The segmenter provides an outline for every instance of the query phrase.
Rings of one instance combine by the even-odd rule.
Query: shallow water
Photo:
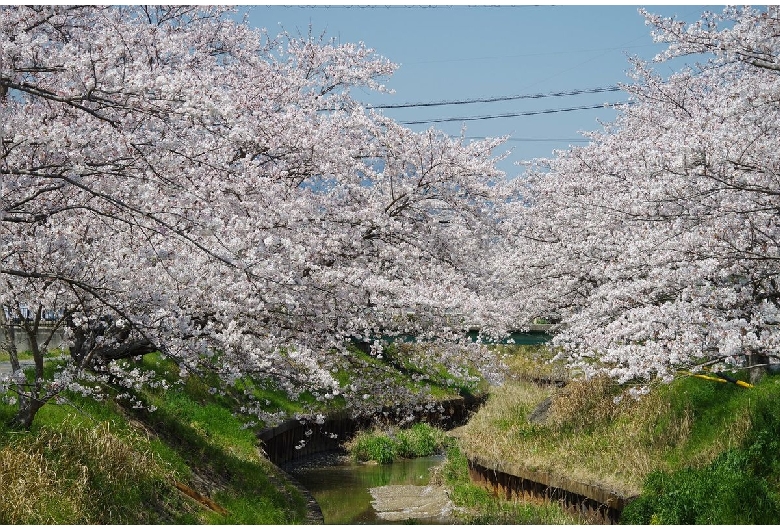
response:
[[[356,464],[334,455],[328,456],[295,463],[287,468],[288,472],[312,494],[322,509],[325,524],[399,524],[380,519],[371,504],[372,496],[368,489],[380,486],[395,485],[412,485],[423,486],[428,484],[430,477],[430,468],[443,462],[444,456],[434,456],[400,461],[389,464]],[[425,523],[450,522],[442,519],[438,521],[424,520]]]

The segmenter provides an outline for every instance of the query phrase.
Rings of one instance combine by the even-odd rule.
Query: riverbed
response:
[[[399,461],[389,464],[361,464],[350,461],[346,455],[339,453],[327,453],[296,461],[285,465],[285,470],[310,492],[322,509],[325,524],[397,524],[405,522],[416,522],[428,524],[451,524],[456,521],[449,515],[451,507],[441,487],[430,486],[430,468],[440,465],[445,457],[440,455]]]

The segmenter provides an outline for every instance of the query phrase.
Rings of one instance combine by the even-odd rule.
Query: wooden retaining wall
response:
[[[280,465],[302,457],[322,452],[338,450],[345,442],[360,430],[369,428],[375,424],[375,417],[352,417],[347,414],[339,414],[326,418],[322,424],[317,424],[313,421],[289,420],[275,427],[264,430],[258,435],[267,456],[274,464]],[[442,410],[423,412],[417,416],[416,422],[422,421],[446,429],[465,424],[473,411],[484,402],[484,398],[470,396],[453,399],[438,403]],[[390,421],[394,419],[392,414],[387,414]],[[382,413],[377,417],[385,417]]]
[[[571,512],[583,515],[586,520],[602,524],[618,524],[623,507],[634,498],[626,498],[599,486],[587,484],[555,476],[549,473],[532,471],[515,466],[498,466],[488,463],[478,456],[467,455],[469,463],[469,474],[472,482],[482,486],[504,499],[542,500],[560,502],[565,509]],[[494,469],[497,467],[506,467],[506,469]]]

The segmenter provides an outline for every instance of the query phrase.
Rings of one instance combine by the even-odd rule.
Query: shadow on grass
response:
[[[210,431],[207,425],[200,426],[162,408],[150,412],[144,408],[129,408],[134,418],[141,422],[163,440],[181,456],[192,471],[191,484],[192,489],[212,499],[227,511],[227,516],[211,510],[206,517],[214,524],[288,524],[301,523],[305,517],[305,501],[302,495],[277,472],[273,465],[258,458],[254,461],[244,456],[233,454],[227,449],[209,441]]]

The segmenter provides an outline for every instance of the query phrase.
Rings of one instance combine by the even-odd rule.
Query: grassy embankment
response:
[[[209,524],[276,524],[302,522],[305,516],[305,500],[257,451],[255,433],[242,427],[242,419],[230,413],[226,397],[209,394],[207,381],[190,376],[183,386],[166,391],[147,391],[138,396],[145,402],[158,408],[150,413],[134,408],[107,385],[101,389],[113,398],[98,402],[68,393],[64,404],[45,406],[38,414],[30,432],[14,432],[6,427],[15,409],[9,405],[0,405],[0,484],[4,493],[0,498],[0,521],[4,524]],[[142,364],[172,378],[179,368],[155,355],[148,355]]]
[[[780,521],[780,391],[780,377],[768,376],[752,390],[688,377],[655,389],[641,400],[615,400],[621,389],[604,380],[570,384],[561,389],[538,384],[539,379],[557,379],[565,375],[563,367],[545,364],[545,348],[514,348],[510,362],[515,378],[493,392],[488,403],[462,431],[460,441],[466,452],[539,470],[549,470],[573,480],[604,485],[627,496],[646,493],[624,511],[625,521],[640,523],[770,523]],[[145,391],[139,397],[159,409],[152,413],[136,410],[120,399],[100,403],[69,395],[67,404],[43,407],[30,432],[14,432],[0,426],[0,523],[46,524],[123,523],[303,523],[305,501],[258,453],[254,430],[241,428],[246,419],[231,415],[241,396],[212,394],[208,380],[190,376],[182,386],[170,391]],[[466,522],[577,523],[556,506],[501,502],[468,482],[465,459],[459,446],[440,440],[432,444],[420,427],[418,437],[401,435],[401,449],[389,449],[403,455],[405,446],[437,450],[448,444],[448,462],[438,475],[457,505],[466,508]],[[291,413],[309,411],[323,405],[307,395],[292,403],[271,387],[247,381],[244,389]],[[401,382],[407,375],[366,355],[357,359],[354,370],[370,369]],[[179,368],[150,354],[143,365],[176,380]],[[441,397],[465,389],[457,383],[450,388],[434,384],[431,392]],[[5,425],[14,407],[0,404],[0,425]],[[350,380],[348,368],[338,375],[343,382]]]
[[[249,392],[272,410],[283,409],[289,416],[297,412],[326,412],[345,405],[337,399],[326,404],[305,393],[293,402],[271,384],[246,380],[231,393],[223,395],[210,391],[215,382],[191,375],[180,386],[172,383],[178,379],[179,367],[153,353],[143,358],[142,367],[156,371],[174,385],[167,391],[151,389],[135,395],[147,405],[157,408],[153,412],[135,408],[108,385],[100,389],[111,397],[99,402],[66,392],[62,404],[45,406],[38,414],[30,432],[15,432],[6,427],[16,408],[0,400],[0,524],[280,524],[305,522],[305,499],[258,451],[256,433],[263,425],[243,428],[252,419],[231,413],[243,404],[243,392]],[[336,375],[342,383],[349,383],[352,373],[376,373],[376,378],[392,379],[412,393],[424,391],[439,397],[453,396],[466,387],[475,390],[475,386],[457,382],[449,387],[429,381],[411,380],[410,375],[357,352],[354,362]]]
[[[628,397],[620,399],[622,389],[606,379],[570,383],[562,388],[534,383],[540,376],[556,378],[565,373],[565,367],[542,363],[549,355],[544,347],[518,347],[510,361],[516,378],[492,392],[489,400],[462,431],[460,442],[466,453],[477,455],[498,467],[517,466],[534,471],[547,471],[571,480],[603,486],[627,497],[644,494],[624,511],[622,521],[635,523],[700,524],[780,523],[780,376],[767,376],[752,389],[684,376],[669,385],[660,385],[638,401]]]

